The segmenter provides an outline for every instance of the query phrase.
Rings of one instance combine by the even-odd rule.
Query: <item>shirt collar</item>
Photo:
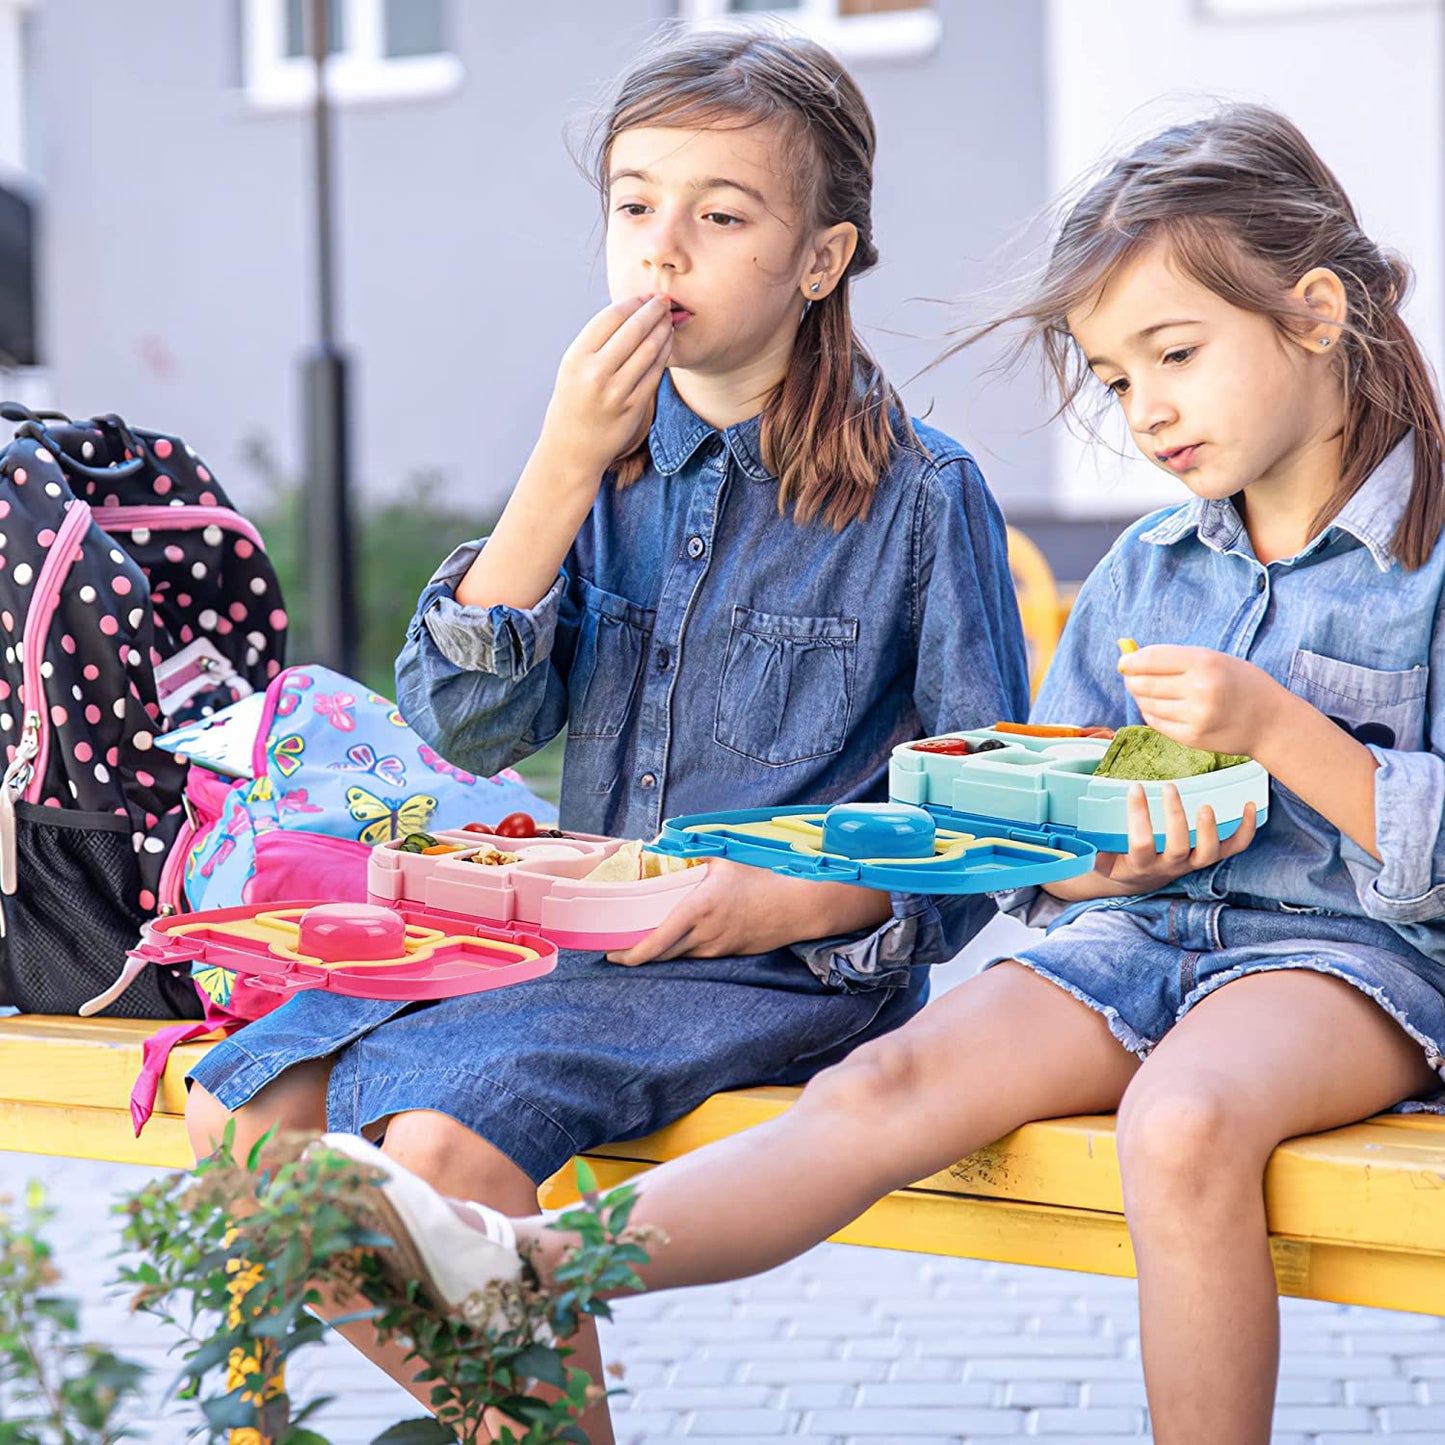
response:
[[[711,438],[720,436],[742,471],[755,481],[777,482],[762,460],[760,443],[761,417],[755,416],[720,431],[695,414],[679,396],[669,374],[665,372],[658,390],[654,420],[647,439],[653,464],[663,475],[675,475],[684,467],[702,445]]]
[[[1414,436],[1408,432],[1365,480],[1325,530],[1348,533],[1368,549],[1380,572],[1388,571],[1396,560],[1391,541],[1403,516],[1413,484],[1414,464]],[[1154,526],[1140,534],[1140,540],[1163,546],[1172,544],[1193,533],[1210,549],[1223,552],[1232,546],[1244,528],[1232,499],[1195,499],[1165,514]]]

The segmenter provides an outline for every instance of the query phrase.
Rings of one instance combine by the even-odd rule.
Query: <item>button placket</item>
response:
[[[683,551],[687,561],[669,568],[657,605],[653,636],[652,666],[646,670],[641,691],[641,723],[636,761],[638,787],[651,796],[650,821],[652,829],[660,829],[671,740],[671,700],[679,673],[682,639],[693,602],[708,573],[712,538],[728,479],[728,455],[725,451],[703,464],[685,517]]]

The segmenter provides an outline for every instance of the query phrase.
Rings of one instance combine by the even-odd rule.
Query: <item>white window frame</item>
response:
[[[1210,21],[1256,20],[1289,18],[1318,19],[1335,12],[1350,11],[1366,13],[1378,10],[1420,8],[1427,4],[1434,5],[1439,0],[1195,0],[1201,16]]]
[[[326,66],[328,95],[334,102],[347,103],[428,98],[449,94],[459,87],[464,73],[460,58],[450,53],[389,58],[384,52],[384,0],[339,0],[344,9],[346,48],[330,54]],[[286,0],[243,0],[243,83],[247,100],[258,109],[288,111],[309,106],[315,99],[315,65],[310,56],[294,57],[286,55]]]
[[[729,9],[728,0],[682,0],[682,14],[694,24],[709,26],[744,26],[760,21],[780,22],[801,32],[826,47],[846,63],[862,60],[915,60],[935,51],[942,36],[942,20],[935,3],[910,9],[842,16],[838,0],[805,0],[797,7],[771,11],[738,13]]]

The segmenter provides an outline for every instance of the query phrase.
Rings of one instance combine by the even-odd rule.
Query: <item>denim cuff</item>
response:
[[[1030,887],[991,894],[1000,911],[1018,919],[1028,926],[1046,928],[1059,918],[1071,905],[1055,897],[1040,887]]]
[[[1445,760],[1430,751],[1404,752],[1368,745],[1379,765],[1375,777],[1375,820],[1378,861],[1347,836],[1341,837],[1341,854],[1354,877],[1357,893],[1367,915],[1390,924],[1420,923],[1445,917],[1445,883],[1439,876],[1438,850],[1445,813]]]
[[[870,931],[796,943],[791,948],[817,978],[830,987],[847,992],[860,992],[907,983],[911,967],[925,960],[917,959],[920,939],[927,934],[931,913],[935,932],[939,928],[938,911],[931,898],[923,895],[891,894],[890,899],[894,916]]]
[[[419,600],[413,627],[424,627],[441,654],[457,668],[518,680],[550,656],[566,579],[561,571],[548,592],[534,607],[525,609],[498,605],[487,608],[457,603],[454,589],[485,545],[485,539],[461,545],[438,568]]]

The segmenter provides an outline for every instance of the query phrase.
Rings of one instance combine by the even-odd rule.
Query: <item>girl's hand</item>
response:
[[[1247,661],[1206,648],[1154,644],[1121,657],[1118,667],[1145,723],[1179,743],[1199,749],[1255,756],[1269,722],[1292,695],[1267,673]]]
[[[537,447],[561,462],[563,469],[598,476],[617,458],[629,452],[642,440],[651,424],[655,395],[670,356],[673,330],[669,301],[665,296],[629,298],[605,308],[589,321],[563,355]]]
[[[1153,891],[1190,872],[1207,867],[1244,850],[1253,840],[1256,829],[1254,804],[1247,804],[1242,822],[1229,839],[1221,843],[1214,811],[1205,804],[1197,812],[1194,847],[1190,847],[1188,819],[1177,786],[1168,783],[1163,789],[1164,848],[1158,851],[1144,786],[1136,783],[1129,791],[1127,810],[1128,853],[1098,853],[1094,873],[1110,885],[1110,894],[1133,894]]]
[[[892,913],[888,894],[844,884],[787,878],[768,871],[723,860],[709,860],[706,877],[646,939],[627,950],[607,955],[610,961],[629,966],[682,957],[710,958],[761,953],[806,940],[846,933],[880,924]]]

